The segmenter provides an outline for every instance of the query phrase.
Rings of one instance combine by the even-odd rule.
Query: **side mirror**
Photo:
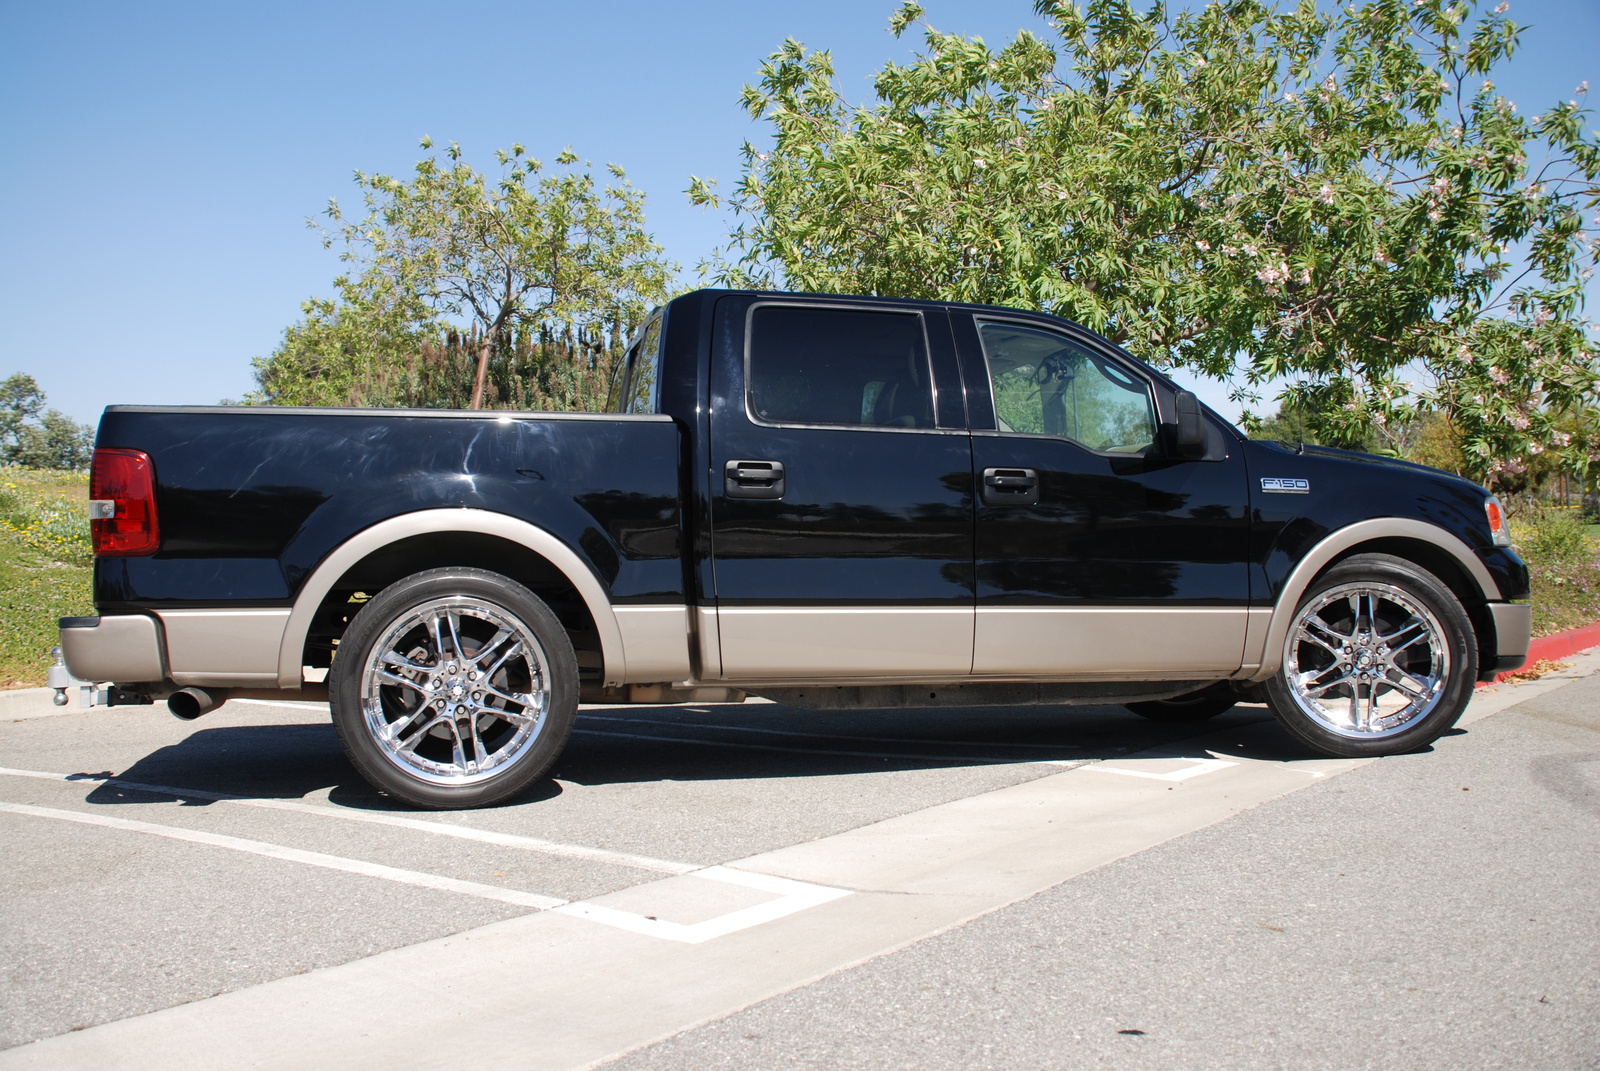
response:
[[[1194,459],[1204,456],[1206,449],[1206,432],[1199,401],[1194,393],[1186,391],[1177,391],[1174,397],[1174,407],[1176,423],[1173,439],[1174,448],[1179,457]]]

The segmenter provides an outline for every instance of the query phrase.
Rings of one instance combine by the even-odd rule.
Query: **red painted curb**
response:
[[[1600,621],[1545,637],[1536,638],[1531,641],[1527,659],[1524,669],[1533,665],[1541,659],[1556,660],[1600,645]],[[1496,684],[1503,681],[1508,674],[1500,674],[1495,677]]]

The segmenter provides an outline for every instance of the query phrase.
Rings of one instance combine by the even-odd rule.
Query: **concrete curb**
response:
[[[0,721],[17,720],[76,713],[82,710],[76,688],[69,691],[69,704],[61,707],[53,706],[54,689],[46,687],[0,690]]]

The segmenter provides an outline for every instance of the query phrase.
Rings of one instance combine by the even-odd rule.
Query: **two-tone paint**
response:
[[[127,683],[298,688],[304,667],[326,665],[345,621],[372,592],[408,573],[448,564],[490,568],[525,583],[557,608],[594,683],[867,684],[906,682],[1264,679],[1278,666],[1288,614],[1315,574],[1347,554],[1377,549],[1411,559],[1449,583],[1473,615],[1484,671],[1507,668],[1525,654],[1527,571],[1512,550],[1494,545],[1484,519],[1484,490],[1446,473],[1364,455],[1251,441],[1210,413],[1203,456],[1103,454],[1062,438],[999,429],[977,325],[991,319],[1056,330],[1146,381],[1162,422],[1174,422],[1177,385],[1081,327],[1048,316],[995,308],[897,300],[702,290],[665,306],[654,413],[587,415],[305,409],[112,407],[103,416],[96,445],[146,451],[154,469],[163,543],[155,555],[97,560],[95,597],[106,629],[139,639],[100,645],[62,633],[74,672]],[[753,309],[795,303],[890,311],[919,318],[935,395],[933,427],[789,426],[758,420],[747,400],[747,330]],[[780,499],[731,498],[725,469],[738,460],[781,462],[786,483]],[[1037,502],[991,501],[981,475],[993,468],[1037,473]]]

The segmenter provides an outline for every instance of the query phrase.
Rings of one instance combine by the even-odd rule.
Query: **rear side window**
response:
[[[779,424],[927,428],[933,426],[933,391],[921,316],[917,314],[794,306],[756,306],[750,317],[747,381],[749,413],[758,421]]]
[[[658,409],[659,372],[662,316],[658,313],[649,320],[636,343],[629,348],[620,367],[607,400],[606,411],[620,413],[656,413]]]

